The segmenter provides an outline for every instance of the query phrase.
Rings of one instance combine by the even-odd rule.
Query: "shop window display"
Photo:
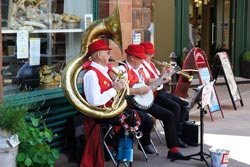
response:
[[[71,58],[76,56],[79,54],[81,45],[81,37],[84,30],[84,19],[86,14],[93,15],[93,0],[73,0],[75,1],[67,0],[2,0],[1,6],[2,8],[2,32],[3,60],[2,75],[3,77],[4,95],[15,93],[18,91],[33,91],[43,89],[48,89],[60,87],[61,73],[64,66]],[[19,41],[23,39],[18,36],[22,31],[27,32],[28,36],[23,37],[29,39],[27,40]]]

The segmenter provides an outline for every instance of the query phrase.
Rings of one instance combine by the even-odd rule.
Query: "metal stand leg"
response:
[[[117,162],[114,157],[110,150],[109,149],[109,148],[106,142],[107,137],[109,136],[112,131],[114,127],[113,126],[109,126],[109,127],[106,133],[103,138],[103,141],[104,147],[108,153],[115,167],[119,167],[119,163],[121,162]],[[124,161],[124,166],[127,167],[128,167],[127,163],[125,162]],[[132,163],[129,165],[132,166]]]
[[[117,167],[117,163],[112,154],[110,150],[109,149],[108,144],[107,146],[106,140],[109,135],[113,129],[113,126],[109,126],[109,127],[106,133],[103,138],[103,141],[104,147],[108,153],[115,167],[116,165]]]
[[[119,167],[120,162],[118,160],[117,165],[116,167]],[[125,162],[124,161],[124,166],[127,167],[128,167],[127,163]],[[132,163],[131,161],[129,167],[132,167]]]
[[[153,147],[153,149],[155,150],[157,157],[159,154],[152,140],[150,138],[150,142]]]
[[[153,126],[153,128],[161,144],[163,144],[163,142],[159,133],[155,126]]]
[[[138,138],[136,138],[138,144],[141,149],[141,150],[143,153],[146,160],[146,161],[150,161],[148,159],[147,153],[146,155],[145,151]]]
[[[206,111],[203,109],[200,103],[198,103],[198,104],[200,108],[200,119],[201,127],[200,132],[201,130],[200,135],[200,151],[198,153],[187,156],[188,157],[191,159],[199,160],[200,161],[204,161],[207,167],[209,167],[208,163],[206,159],[207,158],[211,157],[210,156],[210,155],[203,152],[203,139],[204,127],[203,118]],[[196,156],[198,156],[201,158],[192,158]]]

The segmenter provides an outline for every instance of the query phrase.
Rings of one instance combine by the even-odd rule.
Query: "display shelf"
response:
[[[4,55],[3,56],[3,62],[9,62],[15,60],[16,60],[16,56],[12,55],[14,56]]]
[[[65,57],[65,54],[40,54],[41,57],[50,57],[48,58],[52,57],[54,58],[57,57]]]
[[[79,33],[83,32],[83,29],[41,29],[37,30],[29,31],[29,33],[75,33],[79,32]],[[6,29],[2,29],[2,34],[10,34],[17,33],[18,31],[22,31],[20,30],[14,30]]]

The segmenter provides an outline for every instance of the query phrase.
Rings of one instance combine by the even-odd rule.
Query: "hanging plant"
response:
[[[240,61],[240,73],[241,77],[247,78],[250,79],[250,72],[249,68],[250,64],[250,51],[246,51],[242,56],[242,59]]]
[[[243,55],[242,60],[248,62],[250,62],[250,51],[246,51]]]

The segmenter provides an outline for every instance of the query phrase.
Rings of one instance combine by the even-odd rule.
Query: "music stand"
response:
[[[203,152],[203,139],[204,127],[203,118],[207,111],[202,108],[202,98],[201,100],[202,95],[202,91],[205,85],[201,85],[194,89],[195,91],[190,106],[190,108],[191,110],[196,103],[198,104],[198,108],[200,108],[200,151],[197,153],[186,156],[186,157],[190,157],[188,158],[201,161],[203,161],[205,162],[207,167],[209,167],[208,163],[205,156],[208,158],[210,157],[210,155]],[[200,156],[200,158],[193,158],[196,156]]]

